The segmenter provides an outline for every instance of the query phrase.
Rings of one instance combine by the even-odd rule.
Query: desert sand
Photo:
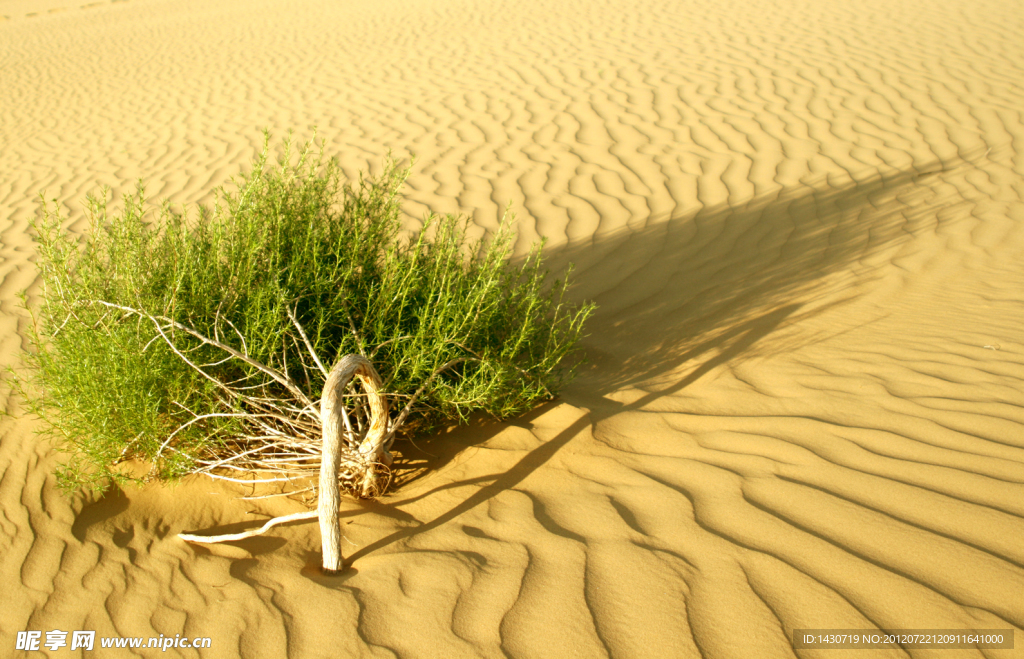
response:
[[[286,657],[836,657],[1024,657],[1024,8],[1015,0],[865,0],[845,3],[802,0],[372,0],[127,0],[80,5],[63,0],[0,1],[0,360],[15,365],[25,342],[18,292],[38,300],[30,222],[42,191],[84,228],[84,198],[106,184],[117,199],[144,178],[150,198],[201,204],[249,163],[268,127],[276,137],[320,135],[347,175],[379,170],[386,152],[416,160],[404,200],[410,229],[429,211],[468,213],[476,236],[494,230],[508,202],[519,217],[519,253],[544,236],[553,267],[576,263],[574,298],[600,304],[585,344],[589,365],[559,398],[510,423],[482,420],[418,442],[427,455],[406,446],[404,482],[378,502],[343,501],[347,575],[331,579],[320,575],[317,524],[290,524],[259,538],[212,547],[186,544],[177,532],[233,532],[303,507],[287,499],[240,501],[249,491],[204,480],[66,498],[51,476],[61,457],[6,393],[0,438],[0,657],[14,656],[18,631],[94,630],[98,637],[210,637],[210,650],[100,650],[83,656]],[[802,629],[1013,629],[1015,650],[794,650],[793,630]],[[27,656],[81,656],[67,648]]]

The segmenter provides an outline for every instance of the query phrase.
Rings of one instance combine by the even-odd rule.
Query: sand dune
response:
[[[553,264],[577,263],[575,296],[601,305],[586,343],[590,364],[560,398],[509,424],[481,420],[420,443],[429,456],[407,446],[401,486],[379,502],[342,504],[351,572],[338,580],[320,576],[316,525],[289,524],[264,537],[213,547],[188,546],[174,536],[184,530],[251,528],[264,516],[299,511],[295,502],[239,501],[242,491],[201,480],[68,500],[52,484],[57,454],[18,413],[0,423],[0,656],[13,656],[18,630],[94,630],[101,636],[209,636],[211,650],[169,652],[202,657],[827,657],[837,651],[794,649],[793,629],[1014,629],[1015,650],[862,650],[864,657],[1024,657],[1024,121],[1024,10],[1008,0],[705,3],[656,0],[419,0],[366,2],[133,0],[84,4],[0,0],[0,355],[10,365],[23,347],[19,290],[37,299],[29,223],[41,192],[63,204],[81,228],[84,196],[107,184],[117,198],[144,178],[150,198],[197,204],[249,162],[267,126],[278,136],[315,126],[348,175],[380,167],[385,152],[418,157],[405,197],[410,228],[428,211],[469,213],[477,235],[493,229],[509,201],[519,216],[520,252],[545,235]]]

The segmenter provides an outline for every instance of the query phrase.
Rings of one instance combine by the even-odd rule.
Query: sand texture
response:
[[[10,398],[0,433],[0,657],[14,656],[18,630],[95,630],[98,636],[211,636],[210,651],[107,650],[86,657],[701,657],[706,659],[840,656],[836,651],[793,649],[794,628],[1015,629],[1016,650],[847,650],[859,657],[1024,657],[1024,10],[1018,0],[707,1],[679,0],[135,0],[94,3],[0,0],[0,362],[13,365],[25,342],[19,290],[39,299],[29,227],[42,190],[84,227],[84,197],[107,184],[118,198],[143,177],[151,199],[201,203],[252,159],[266,129],[308,137],[314,124],[347,175],[380,168],[385,152],[418,157],[405,194],[410,228],[428,211],[467,213],[476,236],[494,230],[509,201],[519,217],[519,252],[544,235],[553,264],[577,264],[574,298],[600,304],[585,343],[590,364],[560,398],[509,424],[483,420],[423,441],[416,472],[379,502],[342,501],[346,553],[355,566],[341,579],[318,574],[320,533],[314,523],[288,524],[260,538],[206,548],[181,542],[178,531],[234,532],[303,508],[291,500],[239,501],[241,491],[204,480],[67,499],[55,489],[52,472],[60,457]],[[66,649],[32,656],[79,656]]]

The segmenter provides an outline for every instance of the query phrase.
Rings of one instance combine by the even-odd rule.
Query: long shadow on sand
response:
[[[788,325],[854,299],[859,293],[842,293],[854,283],[861,292],[879,275],[872,258],[898,248],[920,232],[935,232],[941,219],[937,211],[956,199],[933,184],[933,175],[964,165],[966,160],[932,164],[920,170],[875,175],[858,181],[823,178],[801,188],[781,190],[739,205],[723,204],[629,230],[562,248],[547,257],[555,273],[570,261],[576,263],[574,297],[595,300],[600,306],[591,323],[585,345],[590,362],[562,393],[562,400],[588,411],[554,437],[529,452],[505,472],[474,480],[488,483],[448,511],[421,525],[403,528],[358,550],[345,561],[348,565],[384,547],[438,527],[520,483],[589,425],[624,411],[640,409],[663,396],[680,391],[716,367],[759,355],[768,337]],[[649,393],[625,405],[606,396],[625,387],[637,387]],[[528,424],[555,404],[551,402],[516,420],[516,425]],[[454,433],[473,437],[478,441],[456,441],[457,447],[484,441],[501,427],[486,433]],[[428,472],[440,466],[453,455],[454,449],[428,464]],[[446,489],[470,484],[460,481],[437,489]],[[427,497],[437,488],[415,498]]]

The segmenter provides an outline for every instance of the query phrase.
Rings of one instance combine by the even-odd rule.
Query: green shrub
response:
[[[15,383],[70,457],[57,475],[64,488],[101,487],[130,477],[116,465],[134,458],[152,463],[150,477],[169,479],[196,472],[246,479],[248,470],[279,472],[278,481],[315,471],[321,434],[315,405],[323,390],[327,367],[349,352],[365,355],[376,367],[393,410],[407,407],[406,415],[391,415],[395,432],[410,437],[481,410],[501,419],[521,413],[553,394],[571,373],[571,359],[593,305],[574,307],[565,302],[567,280],[548,282],[538,244],[519,266],[509,264],[514,235],[507,218],[489,241],[467,244],[463,218],[429,216],[420,232],[402,239],[399,194],[408,173],[388,157],[382,174],[342,185],[337,165],[309,141],[294,155],[287,140],[283,157],[273,164],[268,157],[270,138],[265,134],[264,149],[232,190],[218,189],[214,208],[200,207],[194,219],[165,203],[151,214],[141,183],[116,214],[107,210],[108,191],[88,199],[89,225],[84,241],[66,231],[58,206],[45,203],[35,224],[42,289],[39,305],[33,305],[26,376]],[[365,431],[357,388],[350,397],[355,434]]]

